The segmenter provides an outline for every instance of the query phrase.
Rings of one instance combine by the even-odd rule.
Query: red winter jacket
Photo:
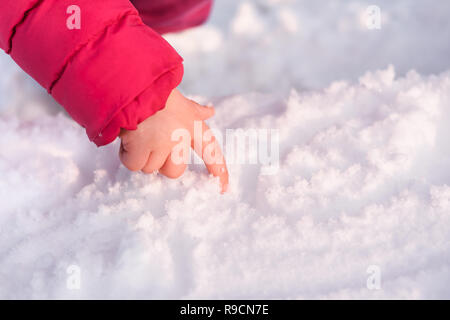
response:
[[[89,138],[99,146],[107,144],[115,140],[121,129],[135,130],[138,124],[164,107],[169,94],[181,81],[183,74],[182,58],[175,51],[159,34],[162,33],[181,30],[201,23],[206,20],[213,0],[107,0],[0,0],[0,47],[12,57],[21,68],[29,74],[51,94],[86,131]],[[80,28],[69,29],[67,22],[73,12],[67,8],[75,4],[80,10]]]

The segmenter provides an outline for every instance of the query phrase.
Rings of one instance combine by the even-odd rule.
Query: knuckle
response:
[[[134,172],[138,172],[140,169],[139,167],[133,164],[128,163],[124,163],[123,161],[123,165],[130,171]]]
[[[151,174],[155,172],[157,170],[151,167],[143,167],[141,171],[146,174]]]
[[[186,169],[186,166],[182,165],[184,166],[178,166],[174,168],[171,168],[171,170],[164,170],[164,172],[162,172],[165,176],[171,179],[177,179],[181,177],[184,173]]]
[[[137,168],[137,166],[130,161],[128,159],[125,155],[124,153],[120,153],[119,156],[120,160],[124,167],[125,167],[129,170],[133,172],[139,171],[140,169],[141,168]]]

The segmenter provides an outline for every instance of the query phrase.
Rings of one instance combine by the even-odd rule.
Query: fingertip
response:
[[[214,176],[219,177],[219,179],[221,187],[221,194],[223,194],[227,192],[228,191],[229,183],[229,176],[228,171],[225,165],[221,166],[219,166],[221,167],[216,169],[218,170],[214,170],[213,175]]]
[[[134,163],[129,161],[125,159],[126,160],[120,159],[122,160],[122,164],[130,171],[132,172],[136,172],[141,171],[141,167],[142,168],[138,163]]]
[[[228,192],[229,184],[228,180],[228,176],[227,175],[226,181],[225,181],[221,183],[222,185],[221,195],[222,194],[226,194],[224,193]]]

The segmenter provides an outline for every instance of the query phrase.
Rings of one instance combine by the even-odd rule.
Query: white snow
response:
[[[230,164],[231,192],[221,196],[215,180],[208,177],[203,166],[193,164],[181,179],[173,181],[160,176],[129,173],[117,158],[118,142],[99,150],[89,142],[81,128],[64,114],[5,54],[0,55],[0,298],[290,298],[367,298],[450,298],[450,112],[450,36],[450,3],[418,1],[377,1],[383,13],[382,30],[367,30],[362,16],[370,3],[360,1],[218,0],[211,21],[201,28],[166,37],[185,58],[186,74],[182,90],[204,102],[214,101],[218,112],[210,124],[219,129],[280,129],[280,168],[276,175],[262,175],[260,166]],[[367,284],[370,270],[380,270],[380,290],[370,290]],[[81,270],[80,290],[70,290],[70,267]]]

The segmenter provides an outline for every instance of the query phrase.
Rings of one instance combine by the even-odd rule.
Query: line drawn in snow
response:
[[[66,25],[69,30],[80,29],[81,29],[81,10],[79,6],[75,5],[71,5],[67,7],[66,13],[71,15],[67,18],[66,23]]]
[[[68,276],[66,280],[66,286],[68,290],[80,290],[81,288],[81,268],[77,265],[69,265],[71,266],[67,267],[66,272]]]

